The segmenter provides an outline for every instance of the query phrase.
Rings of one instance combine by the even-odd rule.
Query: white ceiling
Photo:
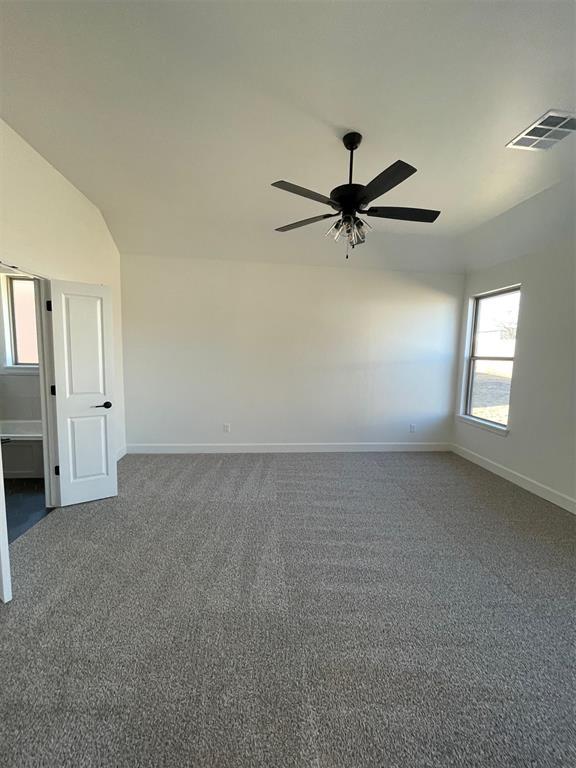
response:
[[[574,109],[574,3],[550,0],[385,2],[75,2],[46,2],[2,3],[2,113],[7,122],[101,208],[121,252],[163,255],[318,261],[333,259],[338,247],[323,239],[324,223],[291,233],[273,233],[274,227],[326,211],[321,205],[269,187],[271,182],[283,178],[325,193],[346,180],[347,156],[338,138],[352,128],[365,134],[355,162],[356,180],[365,183],[398,157],[418,167],[418,173],[380,200],[380,204],[441,208],[443,214],[434,225],[378,221],[364,258],[378,261],[392,246],[397,254],[427,251],[408,266],[456,267],[453,256],[447,257],[446,239],[498,215],[572,174],[576,135],[546,153],[504,149],[510,139],[549,108]]]

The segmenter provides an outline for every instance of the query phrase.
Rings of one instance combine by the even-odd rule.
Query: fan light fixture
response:
[[[341,185],[332,190],[329,197],[283,180],[274,182],[272,186],[330,206],[336,212],[313,217],[277,228],[276,231],[283,232],[298,228],[330,218],[338,218],[325,235],[332,235],[336,241],[345,240],[347,245],[346,259],[350,249],[364,243],[366,239],[366,228],[373,228],[360,215],[401,220],[432,223],[439,216],[440,211],[425,209],[401,207],[366,207],[374,200],[398,185],[415,173],[417,169],[403,161],[398,160],[378,175],[367,185],[356,184],[352,182],[354,152],[362,142],[362,135],[356,132],[349,132],[343,138],[344,147],[350,152],[348,184]]]
[[[366,238],[366,228],[372,228],[370,224],[356,216],[345,216],[337,220],[327,232],[325,236],[333,235],[335,241],[343,240],[347,240],[347,245],[353,248],[357,245],[364,243]]]

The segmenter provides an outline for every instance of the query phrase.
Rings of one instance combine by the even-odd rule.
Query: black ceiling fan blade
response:
[[[366,210],[360,211],[360,215],[374,216],[376,217],[418,222],[433,223],[438,217],[441,211],[427,209],[403,207],[371,207]]]
[[[329,205],[334,208],[337,207],[336,203],[329,198],[321,194],[283,180],[272,183],[273,186],[278,188],[309,199]]]
[[[288,231],[297,228],[321,221],[322,220],[339,216],[339,213],[332,214],[326,214],[301,220],[278,228],[274,231],[283,232]]]
[[[398,160],[373,179],[366,187],[363,197],[364,204],[371,202],[404,181],[416,172],[416,168],[401,160]]]

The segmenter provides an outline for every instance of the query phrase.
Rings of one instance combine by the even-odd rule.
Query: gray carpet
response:
[[[451,454],[369,454],[130,456],[120,463],[120,498],[53,512],[11,545],[16,600],[0,609],[0,762],[1,766],[110,767],[351,768],[543,767],[576,765],[573,712],[575,517]]]

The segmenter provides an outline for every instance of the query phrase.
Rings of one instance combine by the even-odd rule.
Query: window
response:
[[[475,297],[473,301],[472,330],[469,358],[465,408],[465,414],[484,421],[502,426],[508,426],[511,383],[514,361],[518,315],[520,299],[520,287],[515,287]]]
[[[6,280],[6,289],[7,311],[5,315],[7,325],[6,344],[7,348],[6,363],[13,366],[37,366],[39,361],[36,323],[35,284],[33,279],[24,277],[14,277],[8,276]]]

